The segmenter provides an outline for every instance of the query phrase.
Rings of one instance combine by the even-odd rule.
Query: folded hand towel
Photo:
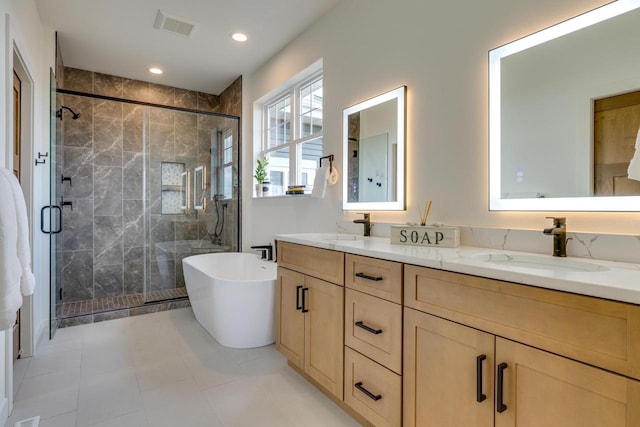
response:
[[[640,181],[640,130],[639,128],[635,145],[635,152],[633,157],[630,162],[628,169],[628,178],[635,180]]]
[[[311,197],[318,198],[324,198],[326,190],[327,182],[330,172],[330,166],[326,164],[316,170],[316,176],[315,174],[314,184],[312,192]]]

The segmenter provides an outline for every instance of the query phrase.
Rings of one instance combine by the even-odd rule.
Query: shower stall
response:
[[[240,150],[239,117],[58,89],[55,114],[51,111],[57,137],[52,152],[56,153],[57,165],[52,173],[53,205],[58,205],[62,214],[62,229],[55,249],[58,283],[52,294],[51,325],[55,328],[187,306],[182,259],[191,255],[212,252],[240,252]]]

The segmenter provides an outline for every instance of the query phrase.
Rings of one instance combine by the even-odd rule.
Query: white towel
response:
[[[635,152],[633,157],[630,162],[628,169],[628,178],[635,180],[640,181],[640,128],[639,128],[635,145]]]
[[[330,166],[326,164],[317,169],[314,181],[314,184],[312,192],[311,197],[318,198],[324,198],[326,190],[327,184],[328,179],[330,174]]]
[[[0,168],[0,228],[0,330],[9,329],[15,322],[16,312],[22,305],[22,295],[29,295],[33,293],[35,281],[31,268],[31,260],[29,238],[28,219],[24,197],[18,181],[8,169]]]

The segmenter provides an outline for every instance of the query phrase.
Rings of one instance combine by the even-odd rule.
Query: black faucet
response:
[[[566,217],[545,217],[553,220],[553,227],[544,229],[543,233],[547,235],[552,235],[554,239],[553,244],[553,256],[562,257],[567,257],[566,250],[567,239],[566,236]]]
[[[261,259],[266,259],[270,261],[273,260],[273,245],[271,244],[267,244],[269,245],[265,245],[251,246],[251,249],[255,249],[260,251],[261,253]]]
[[[370,236],[371,234],[371,230],[370,213],[359,213],[365,216],[363,217],[365,218],[361,219],[353,220],[354,223],[360,223],[364,225],[364,236]]]

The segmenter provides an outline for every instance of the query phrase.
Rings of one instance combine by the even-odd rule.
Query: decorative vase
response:
[[[256,197],[263,197],[263,184],[259,183],[257,184],[255,184],[255,189]]]

